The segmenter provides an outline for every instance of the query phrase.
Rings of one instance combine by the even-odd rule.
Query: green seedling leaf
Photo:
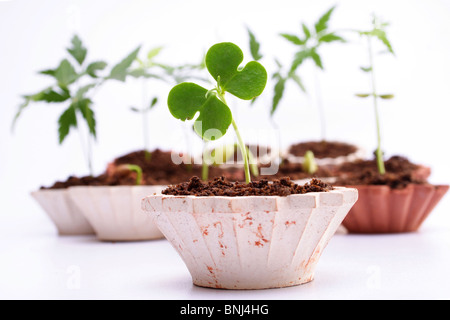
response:
[[[44,70],[37,72],[40,74],[46,75],[50,76],[55,77],[55,70],[53,69],[46,69],[48,70]]]
[[[384,95],[380,95],[378,96],[382,99],[387,99],[385,100],[389,99],[393,99],[394,97],[394,95],[392,94],[382,94]]]
[[[306,40],[301,40],[298,36],[290,34],[282,33],[281,36],[292,43],[296,45],[304,45],[306,42]]]
[[[161,45],[160,47],[152,48],[147,54],[147,59],[150,61],[154,58],[160,53],[163,48]]]
[[[258,61],[258,60],[262,59],[263,56],[262,55],[260,52],[260,44],[257,40],[253,32],[248,28],[247,27],[248,35],[249,35],[250,49],[251,54],[254,60]]]
[[[136,59],[139,53],[140,49],[140,47],[138,47],[125,58],[115,66],[113,68],[110,73],[110,74],[107,79],[113,79],[124,82],[126,78],[129,73],[129,69],[132,64]]]
[[[315,25],[315,29],[317,34],[327,29],[328,28],[328,24],[332,14],[335,9],[335,6],[334,6],[328,10],[323,16],[321,16]]]
[[[372,71],[372,67],[360,67],[360,69],[364,72],[371,72]]]
[[[64,59],[57,68],[54,73],[54,76],[58,82],[58,85],[62,88],[67,88],[68,86],[76,81],[78,77],[78,75],[71,63],[66,59]]]
[[[229,107],[217,98],[216,94],[207,94],[208,90],[194,83],[185,82],[173,87],[169,94],[168,101],[169,110],[174,117],[183,121],[193,119],[198,112],[199,114],[194,125],[194,129],[197,134],[205,140],[216,140],[222,137],[227,131],[232,121],[232,116]]]
[[[103,61],[99,61],[89,64],[86,70],[86,73],[93,78],[97,78],[98,77],[97,72],[103,70],[107,67],[107,63]]]
[[[300,89],[302,91],[306,93],[306,89],[301,79],[298,75],[293,72],[292,71],[289,75],[289,79],[292,79],[297,85]]]
[[[318,166],[315,160],[314,152],[310,151],[305,152],[304,161],[302,165],[302,169],[306,172],[310,174],[314,174],[317,172],[318,168]]]
[[[355,94],[356,96],[362,98],[366,98],[373,95],[374,94]]]
[[[82,42],[79,37],[76,34],[72,39],[71,44],[72,42],[72,47],[67,49],[67,50],[71,55],[79,64],[80,65],[82,65],[86,57],[87,53],[87,49],[83,46]]]
[[[294,73],[296,70],[306,59],[311,57],[311,50],[309,49],[305,49],[296,53],[294,57],[290,71],[290,73]]]
[[[316,66],[320,68],[320,69],[324,69],[320,55],[318,54],[316,50],[310,50],[310,56],[313,60],[315,62]]]
[[[371,32],[372,34],[372,35],[378,38],[386,47],[390,53],[394,54],[394,52],[391,44],[387,37],[386,32],[383,30],[379,29],[375,29]]]
[[[279,77],[274,87],[274,96],[273,94],[272,104],[271,115],[273,115],[276,111],[281,100],[285,89],[286,79],[281,77]]]
[[[154,97],[151,102],[149,108],[150,109],[154,108],[156,105],[158,101],[158,98],[156,97]]]
[[[72,127],[76,129],[77,125],[76,111],[75,109],[71,104],[68,109],[66,109],[60,117],[58,121],[58,125],[59,125],[58,129],[59,135],[59,143],[62,144],[68,135]]]
[[[92,102],[89,98],[85,98],[84,99],[78,100],[72,103],[72,107],[80,112],[82,116],[85,120],[89,130],[90,134],[95,138],[96,138],[96,121],[95,117],[94,112],[91,108]]]
[[[310,39],[311,37],[311,33],[308,27],[303,23],[302,24],[302,29],[304,33],[306,40]]]
[[[323,42],[328,43],[337,41],[342,42],[346,42],[346,40],[340,36],[339,36],[334,33],[330,33],[319,37],[318,40],[319,42]]]
[[[228,92],[243,100],[250,100],[260,95],[264,90],[267,80],[267,73],[265,69],[259,62],[253,61],[249,62],[243,69],[238,69],[243,60],[243,52],[238,46],[232,43],[226,42],[214,45],[209,49],[205,58],[207,69],[223,90]]]

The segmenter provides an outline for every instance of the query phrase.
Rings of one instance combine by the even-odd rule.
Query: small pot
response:
[[[70,197],[67,189],[51,189],[46,190],[40,190],[31,193],[32,197],[38,202],[41,207],[48,215],[58,230],[59,235],[92,235],[95,233],[93,228],[78,207],[75,205]]]
[[[190,272],[195,285],[205,287],[229,289],[257,289],[287,287],[306,283],[313,280],[316,265],[324,249],[348,212],[357,199],[357,189],[337,188],[331,192],[311,193],[286,196],[208,197],[156,195],[147,197],[142,203],[143,209],[153,217],[157,225],[182,258]]]
[[[142,214],[140,203],[143,198],[149,195],[160,193],[166,186],[77,186],[69,188],[70,197],[93,227],[98,239],[102,241],[137,241],[161,239],[164,237],[149,216]]]
[[[364,159],[366,155],[366,151],[360,147],[356,147],[356,151],[350,154],[333,158],[330,157],[322,158],[315,157],[315,160],[318,166],[337,166],[347,162],[352,162],[357,160]],[[302,156],[295,155],[290,152],[290,147],[283,152],[283,158],[287,159],[291,163],[303,163],[306,159]]]
[[[411,184],[403,189],[393,189],[388,186],[382,185],[368,185],[348,186],[358,190],[359,194],[359,200],[352,208],[343,222],[343,225],[349,233],[362,233],[366,234],[385,233],[398,233],[413,232],[417,231],[425,220],[448,190],[448,185]]]

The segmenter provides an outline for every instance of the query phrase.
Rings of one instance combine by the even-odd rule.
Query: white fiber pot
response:
[[[160,239],[165,238],[159,230],[150,217],[142,213],[141,204],[142,199],[150,195],[159,194],[166,186],[79,186],[69,188],[69,193],[71,198],[94,228],[97,238],[102,241],[138,241]]]
[[[343,163],[356,161],[357,160],[364,159],[366,156],[366,152],[362,148],[358,148],[355,152],[345,156],[341,156],[334,158],[315,158],[317,165],[322,166],[328,166],[332,165],[333,166],[342,165]],[[284,152],[284,158],[288,160],[291,163],[303,163],[306,159],[302,156],[298,156],[291,154],[288,150]]]
[[[31,193],[32,197],[38,202],[41,207],[47,214],[57,228],[59,235],[94,235],[94,230],[91,225],[76,205],[75,205],[70,197],[67,189],[48,189],[46,190],[39,190]]]
[[[183,259],[196,286],[229,289],[259,289],[284,287],[302,284],[313,280],[316,265],[324,249],[357,199],[358,194],[356,189],[344,188],[337,188],[331,192],[311,193],[281,197],[276,196],[216,197],[174,196],[158,195],[147,197],[142,204],[144,210],[155,219],[157,225]]]

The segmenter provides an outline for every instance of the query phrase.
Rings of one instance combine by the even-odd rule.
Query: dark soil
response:
[[[341,142],[325,141],[311,141],[309,142],[304,142],[293,145],[289,148],[289,153],[295,156],[303,157],[308,150],[312,151],[315,157],[319,159],[328,158],[336,158],[342,156],[346,156],[351,154],[357,151],[357,147],[353,145]]]
[[[338,180],[333,184],[338,185],[386,185],[394,189],[403,189],[409,184],[413,183],[418,184],[422,184],[427,182],[427,174],[423,175],[428,171],[422,171],[424,167],[420,166],[409,161],[407,158],[399,156],[393,156],[385,162],[386,173],[383,175],[379,174],[376,161],[375,159],[371,160],[360,160],[343,164],[337,168]]]
[[[177,184],[188,180],[193,176],[201,176],[202,165],[174,164],[172,160],[170,151],[154,150],[151,154],[150,161],[145,158],[145,151],[136,151],[117,158],[108,167],[105,173],[94,177],[89,176],[83,177],[70,176],[66,181],[59,181],[49,187],[43,187],[40,189],[61,189],[76,186],[105,186],[132,185],[136,185],[136,173],[131,171],[123,170],[118,170],[117,167],[124,164],[131,164],[138,165],[143,170],[143,178],[142,185],[164,185]],[[209,170],[209,176],[212,178],[223,176],[230,180],[241,181],[245,180],[243,168],[229,168],[225,169],[217,167],[211,166]]]
[[[182,163],[178,165],[173,163],[170,151],[163,151],[158,149],[153,151],[152,150],[150,162],[145,157],[145,152],[141,151],[133,152],[124,156],[117,158],[113,163],[108,170],[109,172],[114,171],[114,167],[123,164],[134,164],[140,166],[143,171],[143,184],[148,185],[162,185],[177,184],[188,180],[193,176],[201,176],[202,166],[200,165],[191,164],[191,165]],[[242,168],[229,168],[225,169],[213,166],[210,166],[209,171],[209,176],[212,178],[223,176],[231,180],[236,180],[240,181],[244,180],[244,173]]]
[[[310,192],[326,192],[333,189],[332,186],[316,179],[312,179],[311,182],[302,186],[294,183],[288,178],[284,178],[279,180],[275,180],[271,182],[265,179],[247,184],[239,182],[229,182],[223,177],[217,178],[213,181],[205,182],[201,181],[198,177],[192,177],[189,181],[174,186],[170,186],[161,193],[166,195],[189,196],[225,196],[229,197],[250,196],[287,196],[293,194],[304,194]]]

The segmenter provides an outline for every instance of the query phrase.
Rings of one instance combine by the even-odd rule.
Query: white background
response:
[[[26,230],[40,234],[53,234],[45,215],[29,196],[29,192],[73,174],[84,175],[88,173],[78,134],[73,131],[62,147],[57,144],[57,119],[63,110],[61,106],[38,104],[30,106],[19,120],[15,132],[11,133],[11,122],[23,95],[37,92],[51,84],[51,79],[35,74],[40,70],[56,67],[63,57],[73,34],[78,33],[88,48],[88,60],[104,60],[114,65],[140,44],[145,52],[153,47],[164,46],[159,61],[174,65],[197,62],[210,45],[222,41],[230,41],[240,45],[249,60],[248,39],[245,27],[249,26],[262,44],[263,62],[269,73],[273,73],[275,56],[287,65],[294,52],[293,46],[278,35],[282,32],[300,34],[300,22],[312,25],[331,5],[338,4],[331,21],[331,28],[345,30],[369,28],[373,11],[391,23],[388,34],[396,53],[395,57],[387,55],[376,56],[378,91],[395,94],[395,100],[381,101],[380,110],[384,151],[388,155],[399,154],[432,167],[431,183],[446,183],[450,182],[449,155],[449,122],[450,54],[450,1],[440,0],[375,0],[310,1],[298,0],[259,1],[171,0],[114,0],[102,1],[12,0],[0,2],[0,153],[0,190],[2,205],[0,230],[16,231],[21,234]],[[142,148],[140,118],[128,110],[131,105],[142,105],[144,98],[159,96],[160,102],[150,116],[151,147],[182,150],[186,148],[183,126],[171,117],[164,103],[171,86],[152,81],[144,84],[139,80],[130,80],[125,83],[109,82],[99,91],[94,100],[98,126],[98,138],[94,148],[94,173],[101,173],[109,161],[119,155]],[[344,30],[343,34],[350,41],[346,44],[330,44],[321,51],[326,71],[318,73],[326,111],[328,139],[352,142],[370,151],[376,144],[374,113],[370,100],[356,99],[353,94],[369,90],[369,79],[358,68],[367,64],[367,55],[364,43],[353,33]],[[308,63],[299,73],[310,92],[308,96],[299,92],[295,86],[289,85],[274,120],[281,129],[280,135],[283,147],[298,141],[321,138],[315,106],[313,67]],[[248,103],[229,99],[237,121],[243,131],[273,130],[269,115],[273,83],[269,81],[267,88],[257,103],[251,108]],[[445,197],[427,222],[430,231],[437,225],[443,233],[450,232],[449,197]],[[198,145],[196,137],[190,137],[194,145]]]

